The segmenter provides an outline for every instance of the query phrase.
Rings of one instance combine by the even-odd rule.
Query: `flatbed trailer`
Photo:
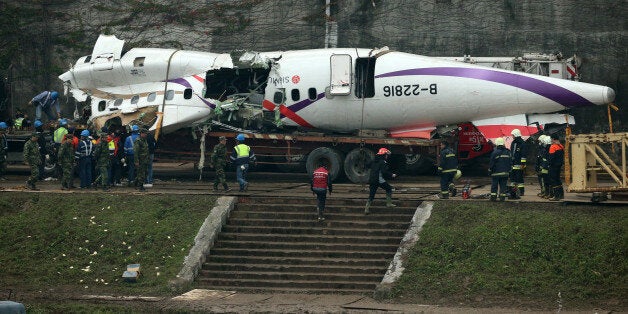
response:
[[[438,154],[440,140],[431,140],[411,138],[395,138],[376,136],[379,134],[346,135],[315,133],[314,132],[285,134],[277,133],[243,133],[246,137],[245,143],[251,147],[258,160],[257,164],[268,165],[276,165],[280,170],[306,171],[310,173],[324,160],[330,167],[329,171],[332,179],[343,176],[355,183],[365,183],[368,179],[368,170],[367,163],[374,158],[375,154],[380,148],[385,147],[392,152],[392,159],[391,164],[397,171],[409,173],[434,168],[435,158]],[[174,147],[182,148],[181,143],[175,144],[168,134],[163,139],[162,144],[156,153],[158,157],[173,154],[177,156],[200,157],[196,160],[205,160],[201,155],[209,155],[211,148],[218,143],[218,138],[224,135],[227,139],[227,153],[231,154],[238,132],[230,132],[210,131],[205,134],[204,149],[199,153],[192,152],[172,151]],[[174,141],[181,141],[181,135],[175,135]],[[203,133],[199,132],[196,137],[203,138]]]

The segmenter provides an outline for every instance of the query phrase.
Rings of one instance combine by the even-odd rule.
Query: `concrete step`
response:
[[[272,292],[279,293],[302,294],[355,294],[372,295],[372,289],[349,289],[327,288],[315,288],[309,287],[303,288],[285,287],[287,286],[279,287],[246,287],[231,285],[223,285],[219,286],[202,283],[197,283],[198,288],[217,289],[231,291],[237,291],[251,293],[267,293]]]
[[[218,255],[256,256],[290,257],[321,258],[339,258],[362,259],[391,259],[395,252],[379,251],[373,251],[369,252],[357,251],[352,250],[343,252],[328,250],[305,251],[295,250],[285,250],[277,249],[273,250],[267,249],[253,249],[225,248],[220,247],[210,250]]]
[[[213,263],[225,264],[224,263],[257,265],[258,264],[292,265],[311,266],[319,266],[323,267],[328,266],[355,267],[367,267],[369,266],[387,268],[389,263],[388,259],[369,259],[365,258],[361,259],[355,259],[343,257],[338,258],[316,257],[300,257],[266,256],[243,256],[223,255],[213,252],[209,256],[204,266],[205,267]]]
[[[317,206],[316,203],[303,205],[304,204],[277,204],[269,203],[267,204],[237,204],[238,210],[253,212],[266,212],[264,211],[280,213],[283,212],[295,213],[301,212],[305,213],[315,211]],[[413,215],[416,210],[417,206],[404,207],[400,206],[389,208],[383,204],[379,205],[372,205],[369,210],[374,214],[385,214],[408,215]],[[365,204],[355,205],[338,205],[326,204],[325,208],[325,212],[342,213],[363,214],[365,206]]]
[[[338,274],[340,273],[302,272],[296,272],[268,271],[264,272],[260,271],[228,271],[200,270],[204,277],[215,279],[225,279],[268,280],[300,281],[307,282],[316,282],[323,281],[329,283],[339,282],[372,283],[377,283],[381,280],[382,274],[346,273]]]
[[[242,289],[264,289],[269,288],[312,289],[349,290],[360,290],[364,292],[374,290],[378,282],[372,282],[336,281],[332,282],[322,281],[294,280],[266,279],[262,280],[250,279],[240,279],[236,278],[220,279],[208,278],[203,276],[198,278],[197,282],[199,287],[206,287],[217,288],[225,286],[236,286]]]
[[[256,264],[244,263],[240,264],[232,263],[204,263],[202,270],[205,271],[230,271],[253,272],[273,272],[296,273],[307,273],[330,274],[353,274],[357,273],[368,274],[375,274],[380,276],[383,276],[385,272],[380,266],[355,266],[350,265],[346,266],[338,265],[306,265],[266,264]]]
[[[308,208],[305,210],[301,209],[301,211],[285,211],[281,212],[277,211],[249,209],[245,210],[239,207],[238,210],[233,212],[230,217],[232,218],[245,219],[273,219],[296,220],[312,220],[317,218],[317,211],[316,207]],[[415,211],[409,214],[387,213],[375,212],[369,215],[363,215],[363,208],[361,208],[356,212],[351,212],[347,211],[343,212],[327,208],[324,212],[326,219],[336,221],[341,221],[346,220],[351,221],[355,221],[359,220],[364,221],[382,221],[382,220],[408,223],[411,219]]]
[[[306,234],[288,234],[244,233],[238,233],[222,232],[220,235],[219,240],[236,241],[249,241],[272,242],[289,242],[294,243],[320,241],[326,243],[360,244],[389,244],[397,246],[400,242],[399,237],[379,236],[362,237],[356,236],[308,235]]]
[[[236,232],[241,233],[256,233],[279,234],[294,234],[343,236],[358,235],[366,237],[373,236],[390,236],[402,238],[406,229],[384,230],[362,229],[358,229],[354,228],[350,229],[333,229],[322,226],[316,227],[296,227],[290,228],[262,226],[246,226],[224,225],[223,231],[232,233]]]
[[[265,226],[272,227],[295,228],[305,227],[306,228],[323,228],[364,229],[371,229],[375,230],[379,229],[394,230],[405,230],[409,226],[409,222],[370,221],[363,221],[359,220],[355,221],[340,221],[328,219],[322,223],[312,219],[306,220],[291,220],[269,219],[251,219],[229,218],[227,224],[241,226]]]
[[[316,205],[317,201],[315,195],[309,198],[297,197],[263,197],[239,196],[238,200],[238,204],[272,204],[295,205]],[[341,198],[337,198],[329,195],[326,200],[326,204],[331,205],[354,206],[364,206],[368,198],[368,193],[362,198],[355,199]],[[415,208],[422,202],[421,200],[405,199],[397,199],[393,197],[393,203],[398,206],[403,207],[411,207]],[[385,206],[386,201],[384,193],[375,197],[372,205],[377,206]]]
[[[215,248],[259,249],[278,250],[300,250],[323,251],[340,251],[344,252],[349,251],[370,252],[374,251],[385,252],[395,252],[398,246],[393,244],[392,245],[382,244],[378,245],[368,244],[332,243],[318,242],[299,242],[295,243],[287,242],[246,241],[237,241],[223,240],[219,239],[216,243]]]

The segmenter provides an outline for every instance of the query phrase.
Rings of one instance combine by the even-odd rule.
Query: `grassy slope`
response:
[[[67,291],[89,294],[101,291],[149,295],[166,291],[166,283],[176,276],[199,228],[213,206],[216,198],[209,196],[182,197],[175,195],[150,195],[132,196],[84,194],[0,193],[0,263],[1,267],[0,286],[8,289],[13,287],[39,289],[54,286],[64,286]],[[141,276],[139,282],[131,284],[122,281],[121,276],[127,264],[141,263]]]
[[[522,306],[556,308],[561,293],[560,303],[564,306],[584,306],[597,305],[626,307],[628,295],[628,263],[626,259],[628,251],[628,208],[581,206],[562,206],[555,204],[495,204],[470,202],[451,204],[438,203],[435,208],[407,262],[406,271],[393,291],[397,299],[408,302],[452,304]]]

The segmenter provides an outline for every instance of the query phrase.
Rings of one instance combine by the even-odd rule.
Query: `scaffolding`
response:
[[[628,133],[609,133],[605,134],[591,134],[569,135],[567,139],[571,152],[571,179],[568,188],[568,192],[609,192],[628,191],[628,177],[626,172],[627,168]],[[598,175],[609,176],[611,180],[598,181]],[[608,149],[612,150],[611,156],[607,153]],[[614,149],[619,145],[619,150]]]

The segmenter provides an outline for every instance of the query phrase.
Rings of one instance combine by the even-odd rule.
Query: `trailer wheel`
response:
[[[370,171],[367,165],[374,159],[374,152],[366,148],[356,148],[349,152],[345,158],[344,163],[344,171],[348,179],[354,183],[364,183],[368,182],[369,176]]]
[[[417,154],[406,154],[404,160],[403,167],[405,171],[409,173],[418,175],[423,174],[432,174],[435,172],[436,168],[433,160],[425,155]]]
[[[326,162],[329,166],[328,170],[330,178],[333,181],[338,177],[342,170],[342,158],[341,153],[333,149],[325,147],[318,147],[309,153],[307,157],[306,164],[306,169],[310,177],[315,169],[319,166],[321,162]]]

